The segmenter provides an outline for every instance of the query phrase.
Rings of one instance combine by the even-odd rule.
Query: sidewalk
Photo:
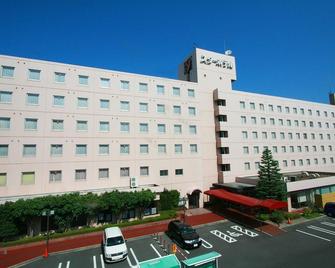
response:
[[[1,250],[0,253],[0,268],[12,266],[19,263],[35,258],[40,257],[43,255],[45,248],[45,241],[36,242],[28,244],[9,247]],[[49,253],[52,253],[62,251],[97,245],[101,244],[102,236],[102,231],[92,233],[68,237],[51,240],[49,242]],[[170,220],[165,220],[163,221],[127,227],[122,228],[122,231],[126,239],[143,236],[165,231]],[[209,211],[204,209],[200,210],[198,209],[192,213],[192,210],[187,211],[185,222],[194,226],[219,221],[224,219],[224,218]],[[5,250],[7,254],[3,254]]]

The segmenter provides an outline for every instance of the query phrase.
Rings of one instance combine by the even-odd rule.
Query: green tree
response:
[[[261,162],[258,173],[259,177],[259,180],[256,187],[256,194],[258,198],[264,199],[268,199],[285,200],[287,191],[286,190],[286,186],[284,182],[280,173],[279,164],[278,166],[278,161],[274,160],[271,152],[269,149],[265,149],[262,155]]]
[[[172,190],[168,191],[167,189],[164,189],[164,191],[160,193],[160,205],[162,210],[167,210],[175,208],[179,207],[178,206],[178,205],[180,194],[177,190]]]

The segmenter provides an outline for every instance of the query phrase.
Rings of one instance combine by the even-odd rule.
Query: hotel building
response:
[[[180,65],[177,80],[107,70],[52,62],[7,56],[0,56],[0,202],[51,194],[59,194],[77,191],[98,193],[117,189],[123,191],[147,188],[160,193],[164,188],[180,190],[182,196],[188,196],[190,207],[203,206],[203,191],[208,190],[214,182],[221,184],[235,182],[238,178],[257,175],[261,154],[264,148],[269,147],[283,172],[331,172],[335,170],[335,106],[331,105],[232,90],[232,84],[236,79],[235,58],[229,53],[221,54],[196,48]],[[331,176],[314,187],[320,190],[327,186],[328,192],[335,192],[335,176]]]

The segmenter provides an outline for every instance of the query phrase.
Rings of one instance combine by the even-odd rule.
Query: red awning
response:
[[[205,194],[216,197],[217,198],[233,202],[239,204],[246,205],[244,206],[254,207],[258,205],[261,201],[261,200],[254,198],[242,195],[229,192],[223,189],[216,189],[212,190],[209,190],[204,192]]]
[[[263,207],[268,209],[271,210],[287,208],[287,202],[270,199],[262,200],[247,196],[229,192],[223,189],[215,189],[213,190],[209,190],[204,192],[205,194],[224,200],[239,204],[250,207]]]

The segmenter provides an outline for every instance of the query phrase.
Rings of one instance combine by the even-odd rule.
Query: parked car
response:
[[[196,230],[191,227],[191,226],[181,222],[178,220],[174,220],[169,223],[168,228],[168,234],[170,238],[175,240],[181,247],[189,249],[196,248],[201,246],[202,241],[196,231]]]
[[[127,258],[128,252],[125,240],[119,227],[109,227],[111,228],[106,228],[103,233],[102,247],[103,251],[104,258],[106,262],[116,262],[124,260]]]
[[[324,213],[329,216],[331,217],[335,217],[335,202],[329,202],[325,204],[324,209]]]

